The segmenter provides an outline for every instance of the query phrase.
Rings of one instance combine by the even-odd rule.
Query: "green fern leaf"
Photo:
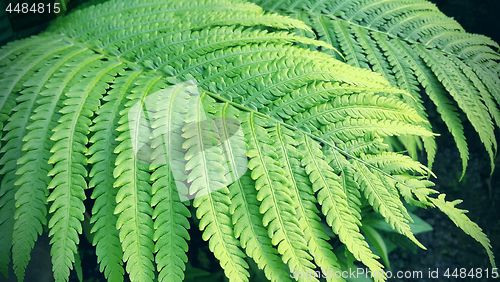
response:
[[[17,162],[19,166],[16,172],[20,176],[15,184],[20,186],[16,196],[16,209],[12,248],[13,260],[16,275],[21,282],[24,276],[24,272],[30,259],[30,253],[38,236],[42,233],[42,225],[46,224],[46,214],[47,192],[46,188],[51,179],[46,176],[51,167],[46,164],[49,158],[48,151],[44,151],[45,147],[51,146],[54,144],[45,141],[43,135],[47,135],[47,131],[43,132],[41,137],[39,131],[35,134],[20,132],[19,137],[28,142],[21,148],[26,152]],[[23,113],[19,110],[12,118],[24,124],[27,130],[32,130],[36,123],[27,121],[34,111],[35,105],[35,101],[40,99],[43,87],[50,77],[54,75],[65,60],[61,60],[54,64],[45,66],[23,85],[31,87],[23,91],[24,108],[22,110],[24,113],[24,118],[16,115]],[[66,43],[48,54],[61,53],[65,53],[70,45]],[[38,155],[26,153],[38,149]],[[43,167],[41,170],[37,171],[37,167]],[[20,144],[19,140],[15,140]]]
[[[77,250],[85,209],[91,207],[93,242],[101,270],[108,281],[124,281],[123,263],[131,281],[183,281],[189,240],[190,212],[187,205],[193,204],[207,246],[219,261],[229,281],[250,281],[245,252],[271,281],[312,280],[294,273],[318,274],[318,269],[341,270],[341,265],[332,251],[331,239],[322,227],[323,216],[350,256],[381,274],[382,267],[361,233],[361,202],[365,197],[395,229],[418,243],[407,225],[411,218],[401,202],[400,195],[410,204],[424,207],[442,204],[450,215],[489,250],[486,237],[443,203],[428,196],[436,192],[426,178],[433,172],[403,154],[387,153],[389,146],[383,142],[396,136],[412,157],[425,147],[431,165],[436,148],[420,95],[426,91],[456,139],[465,167],[469,155],[458,113],[446,93],[448,90],[471,121],[491,155],[497,149],[492,118],[500,124],[497,54],[492,48],[498,45],[486,37],[467,35],[456,22],[444,16],[428,1],[260,1],[264,7],[282,12],[279,16],[241,0],[113,0],[93,6],[101,1],[83,5],[52,23],[45,33],[5,45],[0,49],[0,128],[2,128],[0,164],[0,272],[7,273],[11,248],[13,253],[14,269],[20,281],[29,262],[29,254],[46,221],[47,206],[55,281],[67,281],[74,266],[80,277],[80,263]],[[84,201],[87,188],[95,201]],[[330,276],[327,281],[344,281]]]
[[[493,163],[493,158],[496,146],[492,133],[491,117],[498,124],[499,118],[498,101],[498,87],[500,80],[497,72],[500,55],[497,50],[499,45],[485,36],[466,33],[456,21],[440,12],[435,5],[425,0],[405,1],[384,1],[378,0],[361,2],[356,0],[336,1],[310,0],[265,1],[254,1],[261,5],[264,9],[298,17],[307,18],[306,22],[314,32],[303,35],[313,37],[318,34],[318,38],[338,48],[348,64],[367,69],[371,69],[383,75],[393,86],[401,88],[409,92],[412,96],[402,96],[406,103],[425,118],[419,87],[423,88],[434,103],[456,141],[462,160],[464,173],[468,162],[468,152],[461,123],[444,90],[448,91],[471,122],[478,133]],[[414,137],[400,136],[400,140],[415,160],[421,141]],[[423,137],[423,145],[427,151],[429,167],[432,167],[436,150],[436,144],[432,137]],[[429,124],[422,124],[427,130],[431,128]],[[475,93],[469,96],[460,93]],[[437,76],[438,80],[432,77]]]
[[[108,81],[120,62],[112,60],[106,61],[99,61],[97,55],[93,64],[83,69],[81,65],[74,66],[80,70],[73,79],[85,78],[70,88],[65,94],[68,98],[65,102],[65,106],[59,111],[63,114],[59,120],[59,125],[53,129],[54,133],[51,138],[55,143],[51,150],[53,154],[47,161],[55,166],[48,174],[53,177],[48,187],[52,190],[47,200],[53,202],[49,211],[53,214],[49,224],[52,247],[51,251],[55,281],[67,281],[79,240],[78,236],[82,231],[81,223],[85,209],[83,202],[85,198],[84,190],[88,187],[83,177],[87,177],[87,171],[82,164],[87,162],[85,155],[87,151],[86,145],[88,141],[87,136],[91,122],[89,117],[97,108],[99,101],[108,85],[102,81]]]
[[[411,232],[408,222],[401,210],[402,204],[400,204],[399,195],[393,193],[384,186],[379,177],[362,164],[356,163],[355,168],[357,173],[356,176],[356,182],[360,184],[361,189],[364,193],[366,198],[376,211],[385,217],[386,221],[391,224],[391,227],[409,238],[421,248],[426,249],[414,236]]]
[[[186,151],[186,168],[189,172],[186,179],[189,184],[189,194],[195,197],[192,205],[198,210],[196,214],[200,221],[200,230],[203,230],[203,239],[209,242],[210,249],[219,260],[221,265],[230,281],[248,281],[249,274],[247,270],[248,266],[243,258],[244,254],[239,247],[239,242],[234,237],[233,231],[230,227],[231,221],[229,210],[230,201],[229,190],[225,187],[227,182],[225,175],[228,168],[219,145],[221,141],[217,126],[209,119],[204,119],[205,111],[210,112],[216,111],[207,103],[201,105],[202,99],[198,99],[198,101],[194,101],[194,111],[186,119],[187,124],[182,128],[183,136],[186,140],[182,146]]]
[[[433,204],[437,206],[442,212],[449,216],[452,221],[466,233],[472,237],[482,245],[485,249],[489,257],[492,267],[496,269],[493,252],[491,250],[491,245],[489,240],[478,225],[471,221],[465,214],[468,211],[459,209],[454,206],[462,202],[461,200],[456,200],[452,202],[445,201],[445,194],[441,194],[437,199],[433,198],[430,198]]]
[[[296,149],[300,141],[300,136],[298,142],[291,138],[295,137],[292,131],[279,125],[276,132],[281,142],[279,143],[282,147],[283,155],[280,161],[283,165],[287,179],[290,179],[291,185],[290,192],[296,208],[297,215],[300,219],[300,225],[309,249],[318,267],[326,272],[334,273],[337,271],[341,271],[340,266],[330,244],[326,243],[330,238],[324,231],[320,223],[320,219],[317,215],[319,212],[315,205],[317,202],[307,174],[300,161],[303,157]],[[328,275],[327,281],[345,281]]]
[[[93,125],[89,130],[95,133],[90,140],[91,145],[87,153],[90,156],[88,162],[93,165],[89,175],[91,179],[89,183],[89,188],[94,188],[91,198],[96,200],[92,210],[92,217],[90,222],[94,224],[91,231],[94,232],[93,243],[96,247],[96,252],[100,266],[100,271],[103,272],[106,278],[113,281],[123,281],[123,277],[124,271],[122,265],[123,258],[121,245],[119,237],[119,233],[116,227],[117,217],[114,213],[116,206],[116,189],[110,189],[113,185],[113,168],[115,163],[116,157],[113,150],[117,145],[116,139],[118,136],[118,132],[114,130],[118,125],[120,106],[124,100],[128,90],[135,79],[140,73],[140,71],[127,72],[123,69],[117,71],[124,77],[116,78],[113,84],[113,88],[104,99],[107,102],[100,106],[96,112],[97,116],[93,120]]]
[[[262,222],[262,216],[259,211],[259,207],[254,183],[249,172],[245,173],[240,178],[235,179],[238,175],[237,173],[243,169],[247,169],[246,153],[244,150],[245,144],[239,139],[231,139],[229,135],[237,134],[238,120],[240,113],[237,109],[228,104],[217,104],[215,116],[219,117],[223,117],[217,126],[221,140],[225,140],[223,150],[228,160],[228,170],[226,174],[226,179],[235,181],[229,187],[231,204],[230,209],[234,226],[234,234],[236,238],[240,240],[241,245],[245,250],[248,256],[254,259],[260,269],[263,269],[267,278],[272,281],[289,281],[286,266],[282,263],[277,251],[273,247],[271,239],[267,235],[267,231]],[[241,167],[242,163],[246,167]]]
[[[359,260],[369,267],[371,271],[381,273],[381,269],[382,265],[375,259],[379,258],[371,252],[363,236],[359,233],[358,220],[351,212],[348,207],[347,197],[339,183],[340,179],[326,161],[317,144],[308,137],[305,137],[298,149],[303,152],[305,156],[302,160],[302,164],[305,168],[309,176],[314,191],[318,192],[317,196],[319,204],[322,206],[322,211],[326,218],[327,222],[332,228],[334,232],[339,235],[339,239],[344,243],[349,251]]]
[[[144,98],[148,93],[154,92],[154,85],[158,82],[160,77],[154,74],[143,73],[134,80],[135,87],[127,97],[129,101],[125,103],[126,108],[120,112],[121,116],[117,130],[121,132],[117,139],[121,143],[113,150],[117,155],[115,162],[116,166],[113,172],[115,179],[113,186],[119,189],[116,198],[116,207],[114,213],[119,214],[116,227],[119,231],[119,235],[123,251],[123,260],[126,264],[126,270],[130,277],[131,281],[148,281],[154,279],[153,252],[154,248],[153,235],[154,235],[151,202],[151,187],[149,183],[151,175],[148,170],[148,164],[138,159],[134,148],[141,148],[145,140],[140,138],[144,133],[140,131],[139,125],[144,122],[144,114],[141,110]]]
[[[247,154],[250,158],[249,167],[252,171],[252,178],[257,182],[255,187],[258,191],[257,198],[261,202],[260,211],[264,216],[263,221],[264,226],[268,228],[268,234],[272,241],[273,245],[277,246],[278,250],[283,257],[283,261],[289,264],[290,269],[294,269],[298,271],[311,272],[313,271],[314,266],[311,262],[312,257],[306,252],[307,248],[307,244],[303,237],[299,222],[295,216],[295,206],[289,192],[289,182],[284,176],[284,171],[281,167],[278,161],[280,156],[273,152],[277,149],[269,137],[266,128],[274,125],[272,121],[262,119],[251,113],[244,116],[245,120],[242,123],[242,127],[245,133],[245,138],[249,146],[247,149]]]
[[[156,96],[149,94],[147,103],[151,105],[154,113],[150,114],[153,138],[151,145],[153,150],[150,168],[154,172],[151,177],[152,183],[152,200],[151,204],[154,209],[153,214],[155,234],[154,235],[156,256],[155,257],[160,281],[182,281],[184,277],[185,264],[187,260],[188,245],[186,241],[190,239],[188,231],[190,225],[186,217],[190,217],[190,213],[186,206],[189,202],[181,202],[181,196],[188,191],[183,182],[186,178],[183,160],[176,160],[175,155],[183,153],[181,146],[182,144],[181,129],[184,125],[184,121],[187,116],[189,96],[183,84],[167,88]]]

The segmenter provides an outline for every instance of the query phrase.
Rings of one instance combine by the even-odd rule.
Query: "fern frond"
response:
[[[449,58],[434,50],[428,50],[420,46],[415,46],[414,49],[422,58],[443,84],[450,94],[467,116],[469,120],[478,133],[491,159],[492,170],[494,167],[494,150],[496,153],[497,147],[496,140],[494,136],[494,129],[492,121],[488,113],[488,109],[480,98],[480,94],[478,92],[459,68],[445,68],[442,62],[446,62],[452,66],[456,66],[453,57]]]
[[[297,215],[300,219],[300,225],[309,249],[316,263],[320,269],[331,272],[340,271],[340,267],[331,245],[327,243],[330,238],[324,231],[320,223],[320,219],[317,214],[319,212],[315,205],[317,202],[308,176],[300,161],[304,157],[297,149],[301,138],[294,135],[292,131],[282,126],[276,128],[276,134],[279,138],[282,152],[283,152],[280,162],[284,169],[286,178],[290,180],[291,187],[290,192],[296,208]],[[337,279],[329,275],[326,281],[343,281],[343,279]],[[293,139],[295,136],[299,141]]]
[[[235,237],[240,240],[241,246],[245,249],[248,256],[255,260],[259,268],[264,270],[266,277],[273,282],[278,281],[290,281],[286,265],[282,263],[277,251],[273,245],[262,222],[262,216],[259,211],[259,207],[257,197],[257,193],[254,187],[255,183],[252,179],[249,172],[229,187],[231,202],[230,211],[233,217],[233,220]]]
[[[344,243],[349,251],[353,254],[355,258],[362,262],[369,267],[372,272],[378,271],[380,273],[382,265],[375,259],[379,258],[371,252],[364,238],[359,232],[358,224],[360,225],[358,218],[353,215],[348,207],[347,197],[339,183],[340,179],[326,161],[318,145],[308,137],[305,137],[299,146],[299,150],[305,154],[302,160],[302,164],[305,168],[313,187],[314,192],[318,192],[317,196],[319,204],[322,206],[322,211],[326,218],[327,222],[332,228],[334,232],[339,235],[339,239]]]
[[[0,190],[0,209],[7,218],[0,221],[1,228],[0,235],[5,245],[1,245],[0,251],[3,260],[0,264],[2,272],[9,262],[9,254],[12,242],[16,243],[16,268],[20,263],[20,278],[29,260],[29,253],[36,240],[36,233],[30,237],[18,237],[13,241],[14,223],[15,195],[20,187],[14,185],[17,179],[16,173],[17,161],[21,156],[22,150],[22,141],[29,118],[34,108],[37,95],[41,87],[39,79],[43,79],[43,77],[36,76],[30,80],[27,79],[41,68],[46,60],[69,46],[68,42],[53,38],[49,38],[45,40],[43,48],[29,49],[24,53],[19,54],[13,61],[22,64],[22,67],[16,67],[6,71],[6,76],[0,90],[2,96],[0,100],[6,102],[1,107],[3,112],[13,112],[3,130],[9,132],[1,139],[6,142],[0,150],[3,155],[0,160],[2,167],[0,171],[4,176]],[[33,232],[32,227],[26,220],[33,219],[31,213],[21,219],[24,223],[22,227],[27,227],[22,232]],[[21,213],[29,212],[33,206],[25,205],[20,209]],[[9,110],[9,103],[15,98],[20,103]],[[23,85],[30,87],[23,90],[17,99],[13,94],[22,89]],[[18,251],[18,246],[24,250],[29,250],[27,254]],[[31,203],[26,197],[22,200]],[[25,188],[21,193],[27,193]]]
[[[325,157],[325,161],[332,167],[335,172],[339,174],[340,179],[339,183],[343,191],[347,197],[347,203],[351,214],[357,219],[356,224],[359,226],[361,223],[361,200],[360,188],[358,183],[354,181],[354,174],[355,172],[346,158],[346,157],[341,154],[337,151],[330,147],[324,146],[323,152]]]
[[[334,272],[340,270],[340,267],[330,245],[326,242],[329,238],[324,232],[322,226],[318,223],[319,218],[317,215],[318,211],[314,204],[317,203],[307,174],[305,170],[301,165],[300,160],[303,156],[297,151],[298,142],[294,139],[296,136],[291,130],[279,124],[271,130],[271,135],[276,142],[279,161],[289,182],[290,195],[294,203],[295,208],[300,225],[305,240],[312,256],[317,265],[322,269]],[[335,278],[330,276],[328,280],[332,280]]]
[[[446,16],[433,4],[426,0],[404,1],[359,1],[355,0],[337,1],[312,0],[308,1],[294,0],[282,1],[257,1],[264,9],[296,17],[306,13],[307,23],[320,39],[339,49],[348,64],[359,67],[373,70],[383,75],[394,86],[406,90],[412,96],[403,96],[404,101],[425,119],[425,114],[418,88],[423,88],[434,103],[453,136],[461,155],[464,172],[468,161],[468,152],[461,123],[446,94],[447,90],[471,122],[478,133],[492,161],[497,145],[491,134],[494,128],[491,124],[492,117],[498,125],[499,116],[498,86],[500,82],[497,70],[500,58],[498,51],[498,44],[485,36],[469,34],[454,20]],[[434,160],[436,147],[434,139],[426,136],[423,140],[430,168]],[[399,138],[414,158],[420,141],[413,137]],[[464,97],[460,92],[473,93],[468,97]],[[305,36],[315,37],[314,33],[304,33]],[[428,130],[432,127],[428,124],[422,124]],[[439,77],[437,81],[433,76]]]
[[[418,173],[422,175],[432,175],[436,177],[432,172],[432,171],[420,163],[411,159],[407,156],[399,154],[392,152],[382,152],[376,155],[368,155],[362,154],[361,158],[371,164],[390,174],[402,174],[407,171],[414,172]]]
[[[186,151],[185,159],[186,161],[187,181],[190,185],[188,189],[190,196],[194,196],[193,206],[197,209],[196,215],[200,220],[200,230],[203,230],[203,239],[209,242],[209,247],[220,263],[230,281],[248,281],[249,274],[247,270],[248,266],[244,259],[244,254],[239,247],[239,242],[234,237],[229,210],[230,201],[229,190],[225,187],[227,183],[225,175],[228,168],[219,145],[221,141],[217,128],[210,119],[206,119],[205,111],[212,112],[216,110],[208,104],[202,105],[202,98],[189,102],[195,107],[186,120],[188,124],[184,126],[182,135],[186,140],[182,146]]]
[[[94,188],[91,198],[95,200],[92,210],[92,217],[90,222],[94,224],[91,231],[94,235],[92,243],[96,246],[96,252],[100,266],[100,271],[104,273],[105,277],[113,281],[123,281],[124,270],[122,265],[123,259],[122,249],[116,224],[118,218],[114,213],[116,206],[116,200],[117,189],[112,189],[114,180],[113,177],[113,168],[115,163],[116,157],[113,150],[119,143],[115,141],[119,134],[115,129],[118,125],[119,113],[127,92],[140,72],[137,70],[128,72],[124,68],[117,71],[121,76],[116,78],[113,82],[112,87],[103,99],[105,102],[96,112],[97,116],[93,120],[93,125],[88,129],[95,133],[89,141],[91,145],[86,155],[90,156],[87,163],[93,164],[92,168],[88,176],[92,178],[89,182],[89,188]]]
[[[418,54],[413,54],[411,47],[406,43],[397,39],[393,41],[387,41],[394,49],[398,49],[406,58],[417,79],[424,89],[429,97],[436,106],[436,110],[441,116],[448,129],[453,136],[462,159],[463,175],[468,163],[468,149],[459,115],[456,108],[453,105],[451,100],[447,97],[445,89],[436,76],[418,56]],[[431,167],[431,163],[429,161],[429,167]]]
[[[399,232],[416,241],[407,222],[412,220],[399,197],[416,206],[438,206],[433,201],[429,169],[405,155],[389,153],[383,139],[397,136],[412,156],[425,147],[431,164],[436,148],[420,94],[427,92],[456,139],[465,167],[468,154],[461,123],[447,90],[472,122],[492,157],[496,149],[493,119],[500,125],[497,54],[494,41],[465,33],[457,23],[441,14],[436,7],[424,0],[407,1],[351,0],[340,1],[306,0],[260,1],[264,7],[282,12],[275,15],[243,0],[198,0],[186,2],[174,0],[112,0],[93,6],[98,0],[59,18],[43,34],[8,44],[0,49],[0,126],[2,130],[0,164],[0,255],[0,271],[7,273],[11,247],[16,275],[22,281],[30,252],[45,223],[47,206],[52,218],[48,221],[55,281],[67,281],[73,266],[81,280],[81,262],[77,250],[85,208],[92,206],[92,234],[99,265],[107,280],[124,281],[126,271],[131,281],[183,281],[185,276],[191,214],[187,206],[193,203],[203,236],[230,281],[250,281],[245,252],[271,281],[312,280],[307,277],[291,277],[291,272],[318,273],[317,268],[335,271],[343,267],[332,250],[331,240],[320,221],[324,220],[349,253],[374,272],[382,273],[382,267],[360,231],[363,196]],[[475,227],[453,212],[467,231],[488,248],[487,240]],[[84,201],[88,191],[94,201]],[[328,277],[328,281],[344,280]]]
[[[33,134],[33,130],[39,125],[36,121],[27,121],[30,116],[32,120],[40,118],[32,113],[40,111],[39,107],[35,109],[36,101],[40,101],[44,92],[44,86],[47,81],[56,74],[63,64],[73,53],[68,51],[71,45],[67,43],[48,54],[52,56],[66,54],[54,63],[44,66],[29,80],[23,85],[30,88],[23,90],[21,99],[26,101],[21,104],[26,107],[21,110],[26,117],[17,116],[21,111],[16,112],[12,118],[24,125],[26,133],[21,131],[18,138],[27,143],[21,148],[25,153],[17,161],[18,167],[16,173],[19,177],[15,184],[20,187],[16,195],[16,209],[12,248],[13,260],[16,275],[22,282],[24,273],[30,259],[30,253],[38,236],[42,231],[42,225],[46,225],[47,203],[47,189],[50,179],[47,175],[50,168],[47,163],[49,158],[48,149],[54,144],[46,141],[47,131],[40,130]],[[21,140],[16,140],[17,144],[21,144]]]
[[[147,97],[146,108],[150,109],[151,126],[153,139],[151,143],[152,151],[150,170],[154,171],[151,176],[152,186],[152,201],[154,226],[155,254],[155,260],[159,273],[158,277],[160,281],[182,281],[184,277],[185,264],[187,260],[188,245],[186,241],[190,239],[188,231],[189,225],[187,218],[192,216],[186,206],[190,202],[181,202],[187,191],[184,182],[186,178],[182,146],[183,139],[181,135],[185,120],[187,116],[189,96],[184,85],[180,85],[168,87]]]
[[[148,281],[154,279],[153,253],[154,249],[153,234],[154,236],[151,203],[151,187],[149,183],[151,177],[148,164],[138,159],[137,149],[142,147],[144,135],[141,125],[145,119],[142,109],[144,98],[147,94],[153,92],[152,88],[160,78],[157,74],[143,73],[134,80],[134,86],[128,94],[125,108],[120,113],[121,117],[119,121],[120,126],[116,129],[121,132],[117,139],[121,143],[113,150],[117,155],[115,163],[116,167],[113,172],[115,179],[113,186],[117,189],[115,214],[119,214],[116,227],[119,231],[119,236],[123,252],[123,260],[126,264],[126,270],[130,277],[131,281]]]
[[[413,235],[408,224],[408,220],[399,208],[402,206],[399,199],[399,195],[392,193],[392,191],[388,190],[377,175],[371,172],[364,164],[356,163],[354,167],[356,171],[356,181],[360,186],[366,198],[372,207],[383,216],[393,229],[395,229],[400,233],[406,236],[421,248],[426,249]]]
[[[320,127],[322,138],[328,138],[336,142],[350,140],[365,136],[366,132],[372,132],[377,136],[384,136],[401,135],[399,134],[408,135],[433,136],[432,133],[420,126],[405,123],[398,121],[385,120],[367,119],[358,119],[347,117],[345,120],[326,125]]]
[[[225,140],[223,152],[228,160],[228,166],[229,170],[226,174],[226,179],[235,181],[229,187],[231,204],[230,211],[234,228],[234,234],[236,238],[240,240],[241,245],[245,250],[248,256],[252,258],[257,264],[260,269],[263,269],[267,278],[272,281],[290,281],[288,271],[278,255],[278,251],[274,248],[271,239],[267,236],[267,231],[262,222],[262,215],[260,214],[255,183],[252,179],[249,171],[238,178],[242,170],[247,170],[247,163],[245,147],[243,140],[230,138],[232,134],[238,134],[236,120],[240,117],[240,112],[232,106],[226,103],[217,105],[215,116],[223,117],[218,125],[219,133],[221,140]]]
[[[294,116],[304,112],[308,109],[325,103],[336,98],[338,100],[340,96],[359,93],[360,94],[366,94],[367,97],[371,93],[377,94],[380,93],[380,96],[385,96],[385,93],[393,93],[399,91],[392,88],[384,88],[378,89],[371,87],[363,87],[353,86],[349,84],[345,84],[325,82],[321,82],[317,83],[311,83],[301,87],[296,90],[281,97],[269,105],[269,115],[276,119],[281,119],[288,120]]]
[[[262,202],[260,208],[260,212],[264,215],[263,220],[264,226],[268,228],[268,234],[272,241],[273,245],[277,246],[278,250],[282,256],[283,262],[287,263],[290,269],[313,272],[314,266],[311,261],[312,257],[306,252],[307,248],[307,244],[304,240],[300,224],[295,216],[295,206],[289,192],[290,183],[284,176],[284,171],[279,163],[279,155],[273,152],[277,149],[269,136],[266,127],[273,127],[273,122],[260,118],[252,113],[245,115],[242,125],[245,134],[245,138],[248,145],[247,154],[250,158],[249,163],[249,167],[252,171],[252,177],[256,182],[255,190],[258,189],[257,199]]]
[[[64,106],[60,111],[62,115],[57,126],[53,129],[54,133],[51,138],[55,143],[51,150],[53,154],[47,161],[55,166],[48,174],[53,177],[48,187],[52,190],[47,200],[52,203],[49,212],[53,214],[49,222],[52,249],[51,250],[55,281],[67,281],[73,263],[75,259],[76,247],[79,241],[78,235],[82,232],[81,223],[85,209],[83,202],[85,198],[84,190],[88,187],[85,178],[88,173],[82,164],[87,162],[85,155],[87,151],[86,146],[88,142],[87,136],[91,123],[90,116],[96,111],[103,92],[107,89],[108,85],[102,81],[109,81],[116,73],[115,68],[122,63],[117,60],[109,60],[105,61],[99,60],[101,56],[96,56],[93,63],[84,68],[85,63],[74,66],[80,69],[73,79],[78,80],[65,94],[68,98],[64,102]]]
[[[332,98],[329,102],[314,107],[310,107],[306,113],[295,115],[289,123],[301,128],[305,128],[310,131],[315,131],[323,125],[344,121],[346,117],[362,119],[378,119],[385,118],[394,121],[402,121],[410,123],[422,122],[423,120],[412,108],[395,99],[366,94],[363,92],[360,94],[343,95],[339,97]]]
[[[462,202],[461,200],[456,200],[452,202],[445,201],[445,194],[440,194],[437,199],[435,198],[430,198],[433,204],[435,205],[444,213],[459,227],[467,234],[474,238],[477,241],[484,247],[488,255],[491,264],[493,268],[496,268],[493,252],[491,250],[491,246],[490,241],[482,231],[482,229],[475,223],[470,220],[465,214],[468,211],[459,209],[454,206]]]

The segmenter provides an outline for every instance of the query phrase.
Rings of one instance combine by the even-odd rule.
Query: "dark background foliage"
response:
[[[458,208],[469,210],[468,216],[482,228],[492,242],[493,252],[500,257],[500,157],[496,157],[497,168],[491,176],[489,159],[479,139],[470,125],[464,118],[465,132],[470,149],[470,162],[466,176],[460,183],[459,179],[461,174],[461,159],[451,136],[430,103],[426,104],[434,131],[442,135],[437,138],[438,152],[433,170],[438,177],[435,181],[437,190],[447,194],[447,200],[460,199],[465,201]],[[405,271],[423,270],[424,279],[390,279],[390,281],[492,281],[485,278],[446,279],[443,274],[448,267],[452,272],[455,268],[483,268],[491,268],[485,251],[479,244],[453,224],[445,215],[434,209],[420,210],[414,212],[434,227],[434,231],[417,235],[418,239],[427,247],[427,251],[419,249],[415,253],[409,250],[392,252],[390,258],[393,272],[400,270]],[[469,32],[487,35],[500,43],[500,24],[498,24],[498,14],[500,10],[500,0],[431,0],[447,15],[454,18]],[[224,275],[218,263],[201,238],[201,233],[192,225],[190,248],[188,255],[192,266],[206,270],[206,274],[210,273],[208,281],[224,281]],[[37,243],[32,255],[32,260],[27,270],[25,281],[53,281],[51,270],[49,240],[45,233]],[[83,274],[85,281],[103,281],[104,277],[99,271],[92,245],[82,236],[80,246],[80,253],[82,257]],[[427,279],[428,269],[435,270],[439,268],[439,279]],[[7,281],[17,281],[12,271]],[[78,281],[75,273],[72,274],[70,281]],[[497,140],[500,140],[500,135],[497,131]],[[1,274],[0,281],[6,281]],[[194,274],[187,271],[188,276]]]
[[[500,42],[500,24],[498,20],[498,16],[500,11],[500,0],[429,0],[436,4],[440,10],[448,16],[455,18],[468,32],[487,35],[497,42]]]

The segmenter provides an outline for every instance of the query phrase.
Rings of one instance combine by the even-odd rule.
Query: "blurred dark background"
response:
[[[431,0],[429,1],[435,3],[442,12],[458,21],[464,28],[468,32],[487,35],[497,42],[500,42],[500,23],[499,19],[500,7],[500,0]]]

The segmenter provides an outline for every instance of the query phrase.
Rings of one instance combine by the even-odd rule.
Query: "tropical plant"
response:
[[[236,0],[163,1],[122,1],[118,0],[79,9],[58,20],[40,35],[8,43],[0,49],[0,119],[2,123],[0,210],[0,270],[6,276],[11,255],[16,276],[22,281],[35,242],[45,226],[50,230],[53,271],[56,281],[67,281],[73,267],[79,268],[78,246],[86,209],[91,211],[93,242],[101,271],[109,281],[124,281],[124,268],[132,281],[183,281],[189,238],[190,218],[189,203],[195,208],[200,230],[230,281],[248,281],[248,259],[252,258],[270,281],[290,281],[290,270],[314,273],[317,267],[334,271],[340,268],[330,242],[335,239],[342,242],[347,252],[374,272],[382,272],[382,267],[361,232],[361,202],[366,201],[396,230],[423,248],[410,230],[411,218],[399,196],[410,205],[439,208],[485,248],[493,268],[495,264],[489,241],[480,228],[455,206],[459,201],[448,202],[431,187],[429,169],[405,155],[388,151],[383,137],[406,136],[431,139],[434,135],[418,103],[406,104],[413,93],[395,88],[380,74],[343,63],[326,52],[336,52],[331,43],[292,34],[289,30],[314,31],[301,20],[264,12],[258,5]],[[460,102],[478,108],[476,97]],[[488,128],[492,121],[481,114],[482,127]],[[321,223],[326,223],[337,238],[330,238]],[[434,74],[424,65],[419,65],[426,78]],[[397,82],[405,74],[394,69]],[[415,92],[416,83],[411,79],[410,92]],[[485,72],[494,69],[485,63]],[[343,281],[331,276],[328,281]],[[467,72],[465,67],[454,70]]]
[[[405,90],[411,95],[402,96],[403,100],[427,120],[427,115],[422,100],[421,94],[426,93],[435,106],[437,111],[453,136],[461,156],[464,177],[469,157],[468,148],[457,107],[460,108],[479,135],[490,157],[492,169],[494,169],[494,158],[497,148],[492,118],[498,127],[500,123],[500,113],[498,107],[500,100],[500,56],[498,43],[483,35],[467,33],[459,23],[443,14],[435,5],[425,0],[397,1],[364,0],[285,0],[277,1],[255,0],[265,9],[298,18],[306,23],[312,28],[312,32],[300,31],[302,35],[319,39],[333,45],[341,53],[337,54],[331,50],[324,51],[353,66],[369,69],[379,73],[395,87]],[[428,159],[428,166],[432,167],[436,151],[436,145],[433,138],[423,137],[423,147],[418,136],[400,139],[412,157],[416,157],[418,148],[426,148]],[[422,123],[426,129],[431,129],[430,123]]]

